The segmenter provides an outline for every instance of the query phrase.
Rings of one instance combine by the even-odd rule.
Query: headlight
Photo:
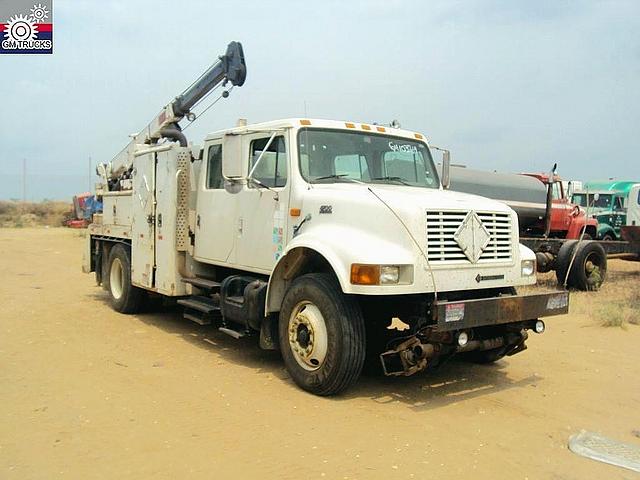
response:
[[[399,281],[399,266],[391,265],[382,265],[380,268],[380,284],[397,284]]]
[[[380,265],[358,264],[351,264],[350,278],[351,284],[358,285],[383,285],[408,284],[413,281],[413,269],[412,265]]]
[[[536,267],[535,260],[522,260],[521,265],[521,275],[525,277],[530,276],[534,274],[536,270]]]

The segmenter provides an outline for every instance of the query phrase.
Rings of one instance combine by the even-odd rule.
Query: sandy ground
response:
[[[640,288],[640,262],[611,261],[611,280],[603,292],[575,295],[572,314],[548,320],[546,334],[530,338],[528,351],[486,367],[453,362],[435,374],[400,379],[364,377],[346,395],[336,398],[318,398],[298,390],[286,374],[278,354],[262,351],[250,340],[239,341],[182,319],[178,311],[157,311],[135,316],[118,315],[107,306],[105,294],[80,268],[83,239],[77,231],[58,229],[0,229],[0,478],[265,478],[394,479],[398,478],[635,479],[639,474],[576,456],[566,448],[568,436],[585,428],[625,442],[640,444],[631,431],[640,429],[640,327],[631,325],[627,329],[601,327],[591,313],[623,289]]]

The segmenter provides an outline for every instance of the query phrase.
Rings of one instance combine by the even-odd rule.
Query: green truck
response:
[[[600,182],[585,182],[583,190],[574,192],[572,196],[572,202],[588,210],[588,214],[598,221],[597,238],[605,241],[617,240],[621,239],[621,227],[625,225],[629,193],[634,185],[640,183],[640,181],[604,181]]]

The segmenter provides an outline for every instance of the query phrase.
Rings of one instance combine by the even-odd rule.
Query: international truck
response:
[[[96,274],[97,282],[107,289],[112,308],[121,313],[136,313],[149,295],[173,299],[184,308],[184,318],[202,325],[209,325],[235,338],[254,336],[262,349],[279,349],[291,378],[300,388],[321,396],[341,393],[357,380],[366,362],[388,375],[407,375],[435,367],[457,354],[479,362],[491,362],[526,350],[529,330],[539,334],[545,330],[544,317],[567,313],[570,295],[565,290],[522,294],[515,289],[536,283],[535,253],[519,243],[517,214],[503,202],[447,191],[447,169],[441,179],[436,170],[429,143],[420,132],[361,122],[295,118],[251,124],[241,121],[234,127],[211,133],[199,145],[189,144],[178,122],[195,118],[194,105],[220,84],[242,87],[247,71],[241,44],[232,41],[225,54],[190,87],[162,109],[112,162],[98,166],[102,180],[97,188],[105,207],[89,227],[83,269]],[[402,330],[390,328],[398,319],[408,327]],[[445,166],[451,163],[445,151]]]
[[[581,290],[597,290],[605,280],[607,265],[607,254],[599,242],[589,241],[597,236],[597,221],[586,214],[586,210],[571,202],[564,190],[561,178],[555,172],[556,168],[550,173],[529,173],[521,174],[490,172],[459,166],[451,166],[450,171],[451,189],[456,191],[487,196],[505,202],[514,209],[519,218],[520,241],[536,253],[536,265],[539,273],[555,271],[558,284]]]

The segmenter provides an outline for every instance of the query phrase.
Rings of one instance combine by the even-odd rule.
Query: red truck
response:
[[[558,175],[554,175],[554,180],[551,187],[552,202],[548,237],[552,238],[579,239],[583,231],[585,232],[584,238],[588,240],[596,238],[597,228],[597,222],[595,218],[586,218],[586,211],[578,205],[571,202],[563,187],[562,180]],[[548,190],[550,175],[545,173],[522,173],[524,175],[538,179]],[[547,228],[546,216],[539,221],[536,229],[528,233],[544,234]]]

